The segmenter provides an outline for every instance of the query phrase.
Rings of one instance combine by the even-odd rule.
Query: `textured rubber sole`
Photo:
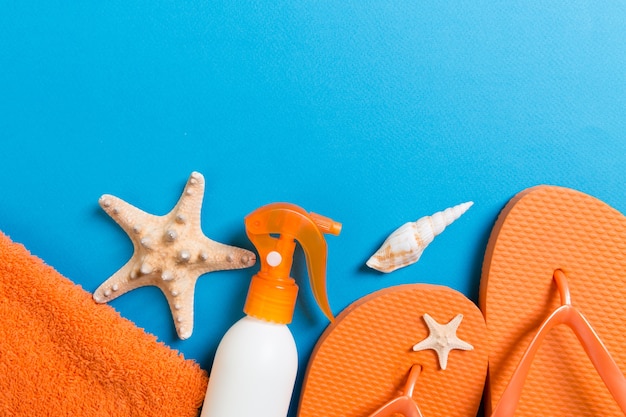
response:
[[[411,367],[415,363],[422,366],[412,397],[424,416],[472,417],[476,415],[482,396],[488,361],[488,340],[483,316],[476,305],[459,292],[446,287],[423,284],[409,284],[383,289],[362,298],[346,308],[324,332],[313,351],[306,374],[299,407],[299,417],[363,417],[371,414],[383,405],[401,394]],[[412,351],[412,346],[430,336],[423,316],[427,313],[440,324],[448,324],[457,314],[464,314],[456,333],[457,337],[473,345],[473,350],[454,350],[450,351],[446,370],[442,370],[435,350]]]
[[[480,287],[480,307],[484,314],[490,339],[489,369],[485,410],[488,416],[497,403],[539,325],[559,305],[559,296],[553,280],[553,272],[559,268],[566,274],[570,287],[573,305],[586,316],[623,373],[626,369],[626,217],[598,199],[571,189],[551,186],[537,186],[516,195],[502,211],[491,234],[485,257]],[[524,386],[515,416],[623,416],[571,329],[560,325],[548,335],[535,357]]]

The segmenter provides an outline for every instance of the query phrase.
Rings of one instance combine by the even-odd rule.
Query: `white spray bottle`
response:
[[[261,265],[260,271],[252,278],[244,310],[246,316],[233,325],[224,336],[218,347],[212,368],[201,417],[287,417],[297,372],[298,360],[295,341],[287,326],[292,320],[298,289],[294,279],[289,276],[297,239],[305,253],[312,291],[321,309],[329,319],[333,319],[326,293],[326,265],[327,249],[323,233],[338,235],[342,225],[330,219],[313,213],[308,213],[298,206],[286,203],[275,203],[259,208],[245,218],[246,232],[257,249]]]

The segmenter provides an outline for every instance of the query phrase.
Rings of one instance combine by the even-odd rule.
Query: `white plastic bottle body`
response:
[[[298,362],[296,346],[293,336],[286,325],[272,323],[246,316],[232,326],[219,344],[211,372],[206,396],[204,401],[201,417],[287,417],[297,372]]]

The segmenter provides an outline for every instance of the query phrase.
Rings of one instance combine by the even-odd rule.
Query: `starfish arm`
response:
[[[99,203],[102,208],[128,235],[136,246],[138,240],[133,238],[140,234],[147,223],[152,219],[157,219],[161,216],[156,216],[145,212],[113,195],[105,194],[99,198]]]
[[[413,346],[413,351],[419,351],[429,349],[433,349],[434,341],[432,337],[428,336],[427,338],[418,343]]]
[[[178,217],[178,221],[188,224],[193,228],[199,230],[201,229],[201,210],[205,186],[205,181],[203,175],[198,172],[192,172],[186,184],[182,194],[175,207],[168,214],[168,216],[176,218]]]
[[[134,289],[145,286],[152,285],[152,283],[144,277],[130,278],[135,268],[136,262],[134,258],[131,258],[126,264],[105,281],[94,291],[93,296],[94,300],[98,303],[105,303],[114,299]]]
[[[453,331],[456,332],[460,324],[463,319],[463,314],[457,314],[448,324],[447,326]]]
[[[189,338],[193,334],[194,320],[194,308],[195,286],[197,278],[193,279],[177,280],[166,288],[161,288],[168,302],[177,333],[180,339],[184,340]]]
[[[470,344],[462,340],[456,335],[456,331],[457,331],[460,324],[463,319],[463,314],[459,314],[454,317],[448,325],[454,335],[453,339],[450,341],[450,345],[451,349],[468,350],[473,350],[473,346]]]
[[[446,370],[447,366],[450,349],[442,349],[437,351],[437,353],[439,360],[440,367],[442,370]]]
[[[451,348],[460,350],[469,351],[474,349],[473,345],[462,340],[457,338],[457,340],[450,344]]]
[[[428,328],[431,333],[436,329],[440,327],[441,325],[437,322],[427,313],[423,314],[423,318]]]
[[[215,271],[239,269],[250,267],[254,265],[256,261],[256,255],[252,252],[248,250],[214,241],[204,236],[200,246],[200,251],[198,255],[198,271],[202,274]]]
[[[423,319],[429,330],[429,335],[424,339],[418,343],[413,346],[413,351],[417,351],[429,349],[432,349],[436,342],[435,337],[435,332],[439,325],[428,313],[423,314]]]

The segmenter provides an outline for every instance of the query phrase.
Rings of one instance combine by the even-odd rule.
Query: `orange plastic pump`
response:
[[[259,272],[253,276],[244,308],[246,315],[285,325],[291,322],[297,297],[298,287],[294,279],[290,277],[296,241],[300,243],[306,257],[308,273],[313,294],[322,311],[332,322],[333,318],[326,292],[326,270],[327,246],[323,234],[339,235],[341,228],[341,224],[321,215],[310,213],[295,205],[287,203],[273,203],[257,209],[245,218],[246,233],[257,249],[261,266]]]

